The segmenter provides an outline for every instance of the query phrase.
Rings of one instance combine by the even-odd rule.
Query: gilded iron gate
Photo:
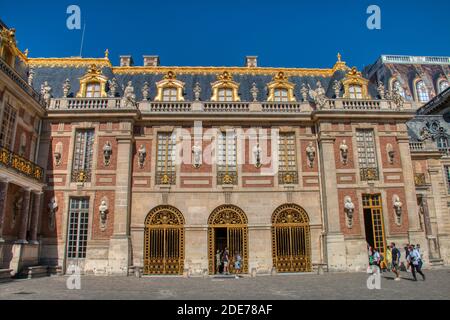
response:
[[[184,219],[180,211],[171,206],[163,205],[155,208],[149,213],[145,221],[144,252],[144,274],[182,274],[184,266]]]
[[[312,270],[311,263],[310,233],[309,219],[307,214],[302,207],[293,204],[286,204],[277,208],[273,214],[272,219],[272,244],[273,262],[277,272],[309,272]]]
[[[208,220],[208,242],[209,273],[214,274],[216,270],[215,251],[216,253],[216,231],[220,228],[226,228],[227,246],[231,260],[229,266],[230,273],[234,273],[234,261],[236,254],[240,253],[242,260],[241,273],[248,273],[248,236],[247,218],[242,209],[232,205],[222,205],[215,209],[211,214]]]

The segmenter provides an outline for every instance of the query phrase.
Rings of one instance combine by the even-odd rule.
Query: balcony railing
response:
[[[37,102],[44,108],[45,108],[45,103],[42,96],[31,87],[20,75],[3,60],[0,57],[0,70],[5,74],[20,87],[31,97]]]
[[[243,102],[205,102],[204,105],[204,111],[215,112],[248,112],[249,110],[249,103]]]
[[[422,56],[413,56],[391,55],[384,55],[383,54],[382,59],[384,63],[410,64],[450,64],[450,57],[444,57]]]
[[[11,151],[4,147],[0,146],[0,165],[1,165],[7,168],[10,168],[19,173],[27,177],[39,182],[43,182],[44,174],[44,169],[34,163]]]
[[[215,102],[208,101],[200,102],[163,102],[141,101],[134,105],[128,103],[122,98],[56,98],[51,100],[48,110],[53,111],[69,111],[78,110],[82,111],[109,110],[139,110],[144,113],[183,113],[196,112],[219,113],[300,113],[309,112],[314,109],[319,110],[344,110],[367,111],[382,111],[399,110],[393,102],[389,100],[336,99],[326,99],[323,105],[311,108],[311,104],[309,101],[295,102]],[[402,109],[411,109],[410,103],[404,103]]]
[[[87,110],[85,111],[94,110],[136,110],[138,105],[126,104],[122,98],[62,98],[60,99],[52,99],[50,103],[49,110],[57,111],[62,110]]]

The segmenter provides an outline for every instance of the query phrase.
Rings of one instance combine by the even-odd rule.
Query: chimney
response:
[[[149,67],[156,67],[160,65],[160,61],[159,56],[155,55],[145,55],[143,56],[144,62],[144,66]]]
[[[131,55],[122,55],[124,56],[120,56],[120,66],[123,67],[128,67],[133,66],[133,59]]]
[[[259,57],[255,56],[246,56],[246,67],[251,68],[256,68],[257,66],[257,58]]]

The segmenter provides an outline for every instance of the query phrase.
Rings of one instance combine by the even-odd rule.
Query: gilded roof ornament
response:
[[[342,61],[342,56],[338,51],[337,56],[337,60],[333,68],[333,72],[334,72],[338,70],[342,71],[346,71],[350,68],[346,65],[346,62]]]
[[[221,81],[232,81],[232,77],[230,73],[228,71],[224,71],[223,73],[218,75],[218,80]]]
[[[105,59],[109,59],[109,49],[106,49],[104,53],[105,55]]]
[[[174,72],[172,71],[168,71],[166,75],[165,74],[164,79],[169,80],[175,80],[176,78],[176,76]]]
[[[283,82],[288,81],[288,77],[284,74],[285,73],[281,71],[279,72],[274,76],[273,80],[279,82]]]

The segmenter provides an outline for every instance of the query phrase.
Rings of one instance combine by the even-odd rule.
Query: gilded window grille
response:
[[[158,133],[157,144],[157,150],[156,173],[156,183],[162,185],[172,185],[176,184],[176,169],[175,165],[176,149],[176,135],[171,132],[162,132]]]
[[[218,155],[217,174],[217,184],[220,185],[224,184],[233,185],[237,185],[237,157],[236,134],[230,131],[225,133],[224,132],[220,133],[219,137],[217,155]]]
[[[295,133],[280,133],[278,137],[278,148],[279,152],[278,161],[278,174],[279,184],[298,184],[298,176],[296,154]]]
[[[376,248],[379,250],[380,254],[384,254],[386,251],[386,243],[384,227],[384,221],[382,209],[381,194],[366,194],[362,196],[363,209],[371,209],[372,229],[375,249]]]
[[[272,248],[273,264],[278,272],[308,272],[312,271],[310,234],[309,218],[305,210],[299,206],[294,204],[284,204],[277,208],[272,215]]]
[[[144,249],[144,274],[177,275],[182,274],[184,270],[184,218],[181,212],[177,209],[171,206],[165,205],[161,205],[151,210],[145,220]]]
[[[424,173],[416,173],[414,176],[415,185],[418,186],[422,186],[426,185],[426,178]]]
[[[88,130],[77,130],[75,136],[74,158],[73,162],[71,178],[72,182],[91,182],[91,174],[93,158],[94,132],[94,130],[90,129]]]
[[[241,269],[242,273],[248,273],[248,229],[247,225],[248,221],[244,211],[238,207],[233,205],[222,205],[213,210],[208,220],[208,247],[209,273],[214,274],[217,269],[215,255],[216,250],[215,235],[216,228],[227,228],[227,246],[231,260],[229,264],[229,272],[234,273],[234,259],[236,254],[240,253],[242,259],[241,264]]]
[[[358,159],[360,171],[360,176],[362,181],[375,181],[379,180],[379,175],[376,152],[374,133],[372,129],[358,129],[356,132],[357,145],[358,155]]]

